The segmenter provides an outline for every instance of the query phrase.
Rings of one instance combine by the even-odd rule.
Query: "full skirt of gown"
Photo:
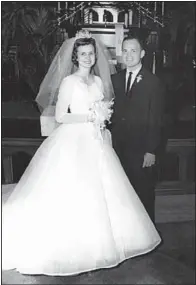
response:
[[[2,229],[2,270],[15,269],[20,272],[26,274],[71,275],[96,269],[112,267],[129,258],[146,253],[154,249],[161,241],[160,237],[129,181],[113,148],[108,139],[101,135],[100,131],[96,129],[92,123],[61,125],[44,141],[37,151],[13,192],[3,206]]]

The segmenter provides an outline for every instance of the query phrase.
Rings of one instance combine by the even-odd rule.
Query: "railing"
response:
[[[36,151],[41,144],[43,142],[44,138],[37,139],[33,138],[34,139],[24,138],[3,138],[2,141],[2,152],[3,166],[4,174],[5,184],[10,184],[14,182],[13,169],[13,163],[12,159],[14,154],[19,152],[23,152],[28,154],[32,157]]]
[[[164,195],[187,194],[191,194],[195,192],[195,181],[191,180],[188,177],[189,156],[194,156],[195,150],[195,139],[169,139],[167,145],[166,150],[167,154],[176,154],[178,157],[178,179],[170,181],[159,181],[157,185],[156,192],[157,195]],[[9,184],[14,182],[13,169],[13,165],[12,158],[15,153],[21,152],[29,154],[31,156],[33,156],[39,146],[43,142],[44,138],[37,139],[21,138],[2,138],[2,155],[5,184]]]
[[[166,180],[160,181],[157,185],[157,194],[160,195],[164,194],[164,195],[168,193],[173,195],[176,194],[191,194],[195,193],[195,183],[194,178],[192,179],[189,178],[189,168],[192,168],[192,173],[195,173],[195,165],[190,165],[190,160],[189,162],[190,157],[195,157],[195,140],[193,139],[169,139],[166,148],[166,154],[169,155],[175,154],[176,155],[178,159],[177,180],[168,181]],[[161,172],[161,165],[162,167],[161,163],[159,169]]]

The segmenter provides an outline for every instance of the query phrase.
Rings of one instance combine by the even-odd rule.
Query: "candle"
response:
[[[164,15],[164,1],[162,1],[162,18]]]
[[[129,10],[129,25],[133,25],[132,24],[133,13],[132,10]]]
[[[60,8],[61,10],[60,6],[60,2],[58,0],[57,5],[58,12],[60,12]]]
[[[154,11],[156,14],[157,8],[157,2],[155,0],[154,5]]]
[[[60,8],[60,3],[58,0],[57,5],[58,19],[57,18],[58,22],[58,26],[60,26],[60,12],[61,6]]]
[[[155,0],[154,5],[154,22],[156,22],[156,16],[157,6],[157,2]]]
[[[163,65],[165,68],[166,64],[166,52],[167,51],[163,50]]]
[[[141,10],[140,6],[141,6],[139,2],[139,8],[138,21],[138,25],[139,29],[140,27],[141,22],[140,24],[141,21]]]
[[[127,29],[128,25],[128,13],[125,13],[125,26]]]
[[[154,51],[153,54],[153,59],[152,72],[154,75],[156,72],[156,55]]]

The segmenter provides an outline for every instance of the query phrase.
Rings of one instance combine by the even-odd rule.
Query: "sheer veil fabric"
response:
[[[75,37],[65,40],[53,60],[46,75],[41,84],[38,95],[35,99],[41,111],[42,111],[47,107],[52,105],[56,105],[59,90],[62,80],[66,77],[74,73],[78,69],[74,65],[72,61],[72,54],[74,43],[77,37]],[[104,100],[111,100],[114,96],[114,94],[111,79],[111,74],[116,72],[115,66],[109,62],[112,58],[107,48],[97,37],[93,35],[93,37],[96,41],[97,57],[96,63],[93,68],[92,71],[93,74],[99,76],[102,80],[104,88]]]

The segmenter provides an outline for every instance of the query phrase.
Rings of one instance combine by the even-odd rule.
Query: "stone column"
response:
[[[99,8],[96,10],[98,14],[98,21],[99,23],[103,23],[103,18],[104,10],[101,8]]]
[[[118,23],[118,12],[115,10],[112,11],[113,17],[113,21],[114,23]]]

